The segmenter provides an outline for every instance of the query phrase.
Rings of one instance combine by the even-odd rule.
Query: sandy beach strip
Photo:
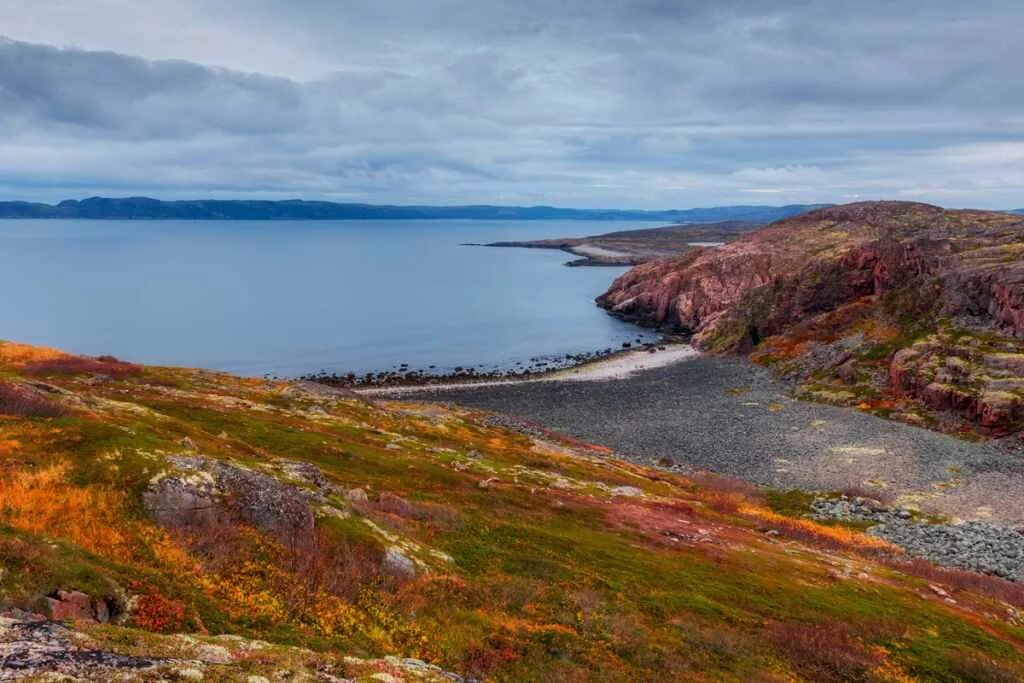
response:
[[[688,344],[674,344],[653,353],[646,350],[632,350],[574,367],[557,370],[542,375],[529,377],[428,384],[409,386],[370,387],[354,389],[357,393],[368,396],[397,397],[418,393],[547,382],[580,382],[624,379],[638,372],[667,366],[695,358],[701,354]]]

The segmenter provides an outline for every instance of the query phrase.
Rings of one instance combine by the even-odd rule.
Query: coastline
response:
[[[548,240],[497,242],[491,243],[465,243],[461,246],[471,246],[497,248],[517,248],[551,250],[557,250],[578,257],[562,264],[569,267],[629,267],[641,264],[653,259],[671,256],[676,252],[666,252],[658,254],[643,254],[621,249],[613,249],[589,243],[583,238],[567,238]]]
[[[694,223],[667,225],[654,228],[642,228],[581,237],[569,237],[467,244],[473,246],[559,250],[578,257],[563,264],[570,267],[583,266],[635,266],[655,260],[673,257],[699,248],[717,248],[745,233],[762,227],[765,223],[745,221],[721,221],[710,223]]]
[[[572,366],[538,373],[498,377],[483,375],[475,379],[460,378],[456,380],[421,383],[389,386],[348,387],[359,395],[370,397],[399,397],[419,393],[491,387],[496,387],[548,382],[586,382],[625,379],[636,373],[646,370],[664,367],[695,358],[701,354],[688,343],[665,344],[664,350],[625,350]]]
[[[997,444],[962,440],[946,434],[885,419],[857,409],[800,400],[792,396],[791,387],[765,369],[741,359],[694,353],[685,360],[605,378],[610,381],[578,381],[554,376],[538,381],[419,388],[414,392],[381,394],[385,397],[446,402],[531,423],[613,449],[617,457],[641,464],[691,471],[708,471],[776,489],[822,492],[858,489],[893,499],[897,504],[952,519],[979,520],[1006,526],[1024,525],[1024,462],[1009,457]]]

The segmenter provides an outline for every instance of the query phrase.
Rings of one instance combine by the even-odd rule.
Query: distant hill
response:
[[[81,200],[65,200],[55,205],[18,201],[0,202],[0,218],[175,219],[236,220],[458,219],[563,220],[646,220],[679,223],[735,220],[758,222],[768,222],[803,213],[823,205],[753,206],[732,206],[675,210],[654,210],[580,209],[539,206],[526,207],[481,205],[453,206],[401,206],[295,200],[270,201],[248,200],[190,200],[166,201],[144,197],[113,198],[94,197]]]

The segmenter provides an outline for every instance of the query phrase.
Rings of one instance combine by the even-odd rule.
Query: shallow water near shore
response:
[[[569,255],[556,251],[480,248],[461,244],[593,234],[653,224],[579,221],[170,221],[0,220],[0,285],[9,295],[0,309],[0,338],[52,345],[76,353],[114,355],[138,362],[205,367],[244,374],[292,376],[323,371],[334,373],[380,371],[401,365],[444,373],[460,365],[486,371],[530,366],[531,359],[552,359],[621,346],[623,342],[655,336],[608,316],[592,302],[625,268],[565,268]]]

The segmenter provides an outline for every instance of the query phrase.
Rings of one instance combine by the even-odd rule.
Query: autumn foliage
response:
[[[69,375],[82,374],[103,375],[117,378],[121,378],[140,374],[141,370],[139,366],[120,360],[112,356],[89,357],[83,356],[65,356],[32,361],[25,364],[24,371],[32,375]]]
[[[899,682],[938,670],[949,680],[1024,674],[1014,606],[1024,606],[1018,585],[909,559],[887,543],[851,529],[804,520],[759,487],[712,475],[686,476],[632,465],[552,432],[515,433],[467,411],[438,406],[375,403],[313,392],[289,383],[167,368],[137,368],[109,358],[84,359],[0,345],[0,367],[10,385],[44,385],[74,410],[58,421],[10,416],[0,421],[0,606],[40,610],[39,597],[74,589],[106,602],[117,625],[89,631],[135,644],[200,642],[234,633],[270,643],[221,665],[224,680],[246,679],[277,646],[298,644],[310,650],[285,650],[306,662],[369,656],[414,657],[479,680],[875,680]],[[272,477],[308,504],[313,523],[294,536],[273,534],[252,511],[264,490],[231,492],[189,465],[183,449],[204,459]],[[198,495],[169,500],[205,506],[194,522],[155,521],[146,495],[161,481]],[[392,674],[392,664],[381,659],[377,672]],[[955,605],[927,583],[945,586]],[[414,569],[396,572],[395,555]],[[275,506],[262,505],[259,514],[274,515]],[[161,637],[182,631],[198,638]],[[81,373],[107,375],[99,382]]]
[[[135,544],[123,518],[124,497],[122,492],[98,486],[75,486],[67,481],[68,468],[67,464],[57,464],[38,470],[6,470],[0,478],[0,520],[11,527],[34,534],[61,538],[97,554],[120,560],[129,560],[134,554]]]
[[[810,520],[790,517],[779,514],[767,508],[750,504],[741,504],[737,509],[740,514],[767,524],[787,538],[835,548],[851,548],[881,550],[895,550],[894,546],[888,542],[845,527],[837,526],[826,526]]]
[[[180,632],[186,627],[186,609],[184,603],[179,600],[173,600],[163,595],[157,590],[139,581],[134,581],[129,586],[134,593],[130,613],[130,623],[134,626],[148,631],[161,632]]]

